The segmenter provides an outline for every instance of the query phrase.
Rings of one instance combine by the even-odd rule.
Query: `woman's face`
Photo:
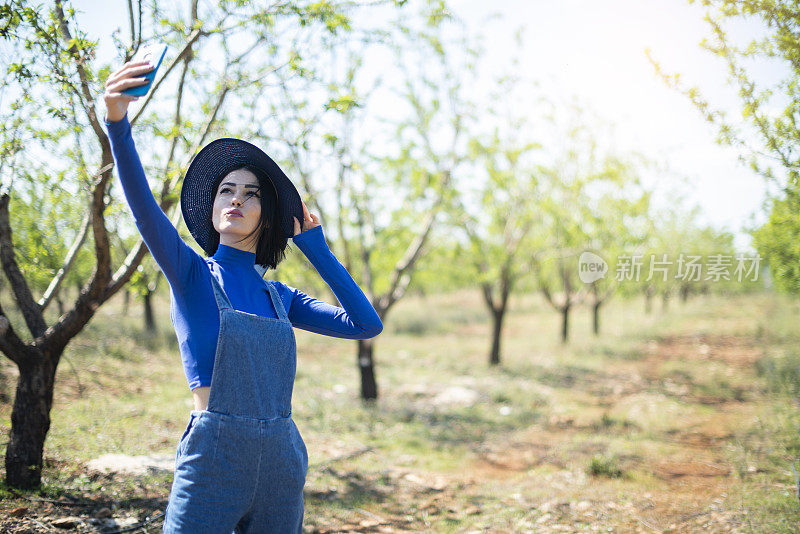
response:
[[[214,228],[220,235],[220,243],[243,250],[255,252],[259,235],[254,235],[250,240],[241,240],[251,233],[259,226],[261,211],[261,191],[257,177],[250,171],[246,169],[237,169],[226,175],[221,181],[217,189],[212,212],[212,223]]]

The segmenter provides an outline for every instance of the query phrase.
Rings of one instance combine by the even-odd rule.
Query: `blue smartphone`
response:
[[[139,86],[129,88],[121,92],[133,96],[144,96],[149,90],[154,80],[157,71],[164,57],[167,50],[167,46],[162,44],[155,44],[142,47],[136,53],[131,60],[135,62],[142,61],[147,61],[155,67],[143,76],[147,79],[147,83]]]

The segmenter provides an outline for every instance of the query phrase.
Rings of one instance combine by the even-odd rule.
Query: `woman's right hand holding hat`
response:
[[[154,68],[147,61],[135,62],[129,61],[116,71],[110,75],[105,85],[106,89],[103,96],[106,104],[107,110],[106,119],[110,122],[116,122],[125,117],[129,103],[138,99],[139,97],[126,94],[121,92],[127,89],[146,84],[147,80],[142,76]]]
[[[294,221],[294,234],[295,236],[302,232],[309,230],[321,225],[318,218],[315,214],[311,214],[304,203],[301,199],[304,215],[304,220],[302,226],[302,230],[300,223],[296,217],[293,217]]]

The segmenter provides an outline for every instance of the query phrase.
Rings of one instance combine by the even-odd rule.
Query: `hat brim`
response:
[[[215,195],[214,186],[217,181],[232,170],[247,166],[260,170],[274,185],[277,199],[276,212],[277,223],[288,239],[293,237],[295,216],[301,224],[304,218],[301,199],[297,189],[276,163],[264,152],[254,145],[241,139],[229,138],[221,138],[211,142],[198,152],[190,164],[183,181],[180,198],[183,217],[191,234],[208,256],[213,255],[216,250],[211,250],[212,237],[215,232],[212,222],[212,212]]]

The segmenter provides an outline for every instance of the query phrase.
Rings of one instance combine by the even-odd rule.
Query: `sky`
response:
[[[736,113],[739,100],[727,80],[724,63],[698,45],[703,38],[711,35],[710,26],[702,18],[708,8],[680,0],[498,0],[451,0],[450,5],[473,32],[484,34],[485,62],[500,66],[509,64],[514,32],[520,27],[525,31],[519,75],[537,81],[545,94],[556,100],[574,97],[614,126],[614,144],[621,150],[638,151],[666,166],[670,170],[647,177],[660,192],[655,201],[666,205],[681,197],[680,203],[700,206],[702,222],[734,232],[737,249],[747,250],[751,242],[745,226],[765,220],[762,205],[766,192],[765,182],[737,160],[737,150],[715,144],[716,128],[705,121],[687,98],[658,79],[645,54],[646,47],[668,73],[680,72],[686,82],[698,86],[711,102],[730,113]],[[99,58],[111,58],[114,53],[111,34],[118,26],[127,36],[127,11],[125,2],[102,3],[88,0],[76,3],[91,38],[100,38]],[[743,23],[729,27],[735,39],[746,40],[762,31],[757,23]],[[778,67],[765,64],[756,71],[761,80],[777,80],[783,73]]]
[[[475,31],[481,30],[486,36],[488,62],[501,63],[507,59],[515,28],[524,27],[524,55],[521,59],[520,74],[537,79],[551,95],[573,94],[606,120],[613,122],[619,148],[640,151],[665,164],[673,171],[653,178],[662,182],[674,180],[675,190],[685,196],[684,203],[699,205],[703,222],[735,232],[737,248],[749,247],[750,239],[744,232],[746,225],[764,220],[762,205],[767,190],[763,180],[737,160],[737,150],[715,144],[716,127],[705,121],[689,99],[658,78],[645,53],[646,47],[667,73],[681,73],[681,79],[700,88],[704,96],[735,119],[738,115],[738,97],[728,81],[724,62],[699,46],[701,39],[711,36],[710,24],[702,19],[708,8],[678,0],[607,0],[600,2],[585,0],[505,0],[497,2],[474,0],[456,0],[453,5]],[[760,24],[750,22],[728,26],[735,42],[747,42],[762,31]],[[785,74],[778,66],[763,64],[755,72],[760,80],[776,81]],[[673,184],[661,183],[661,202],[674,202]],[[502,16],[487,23],[486,16],[497,12]]]

